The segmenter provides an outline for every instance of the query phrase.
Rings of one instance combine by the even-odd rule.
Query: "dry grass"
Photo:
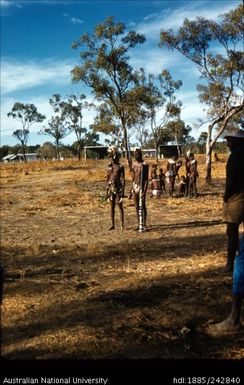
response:
[[[226,240],[225,227],[221,220],[222,200],[225,172],[225,162],[213,163],[213,185],[207,189],[204,183],[204,156],[198,156],[200,174],[199,187],[199,197],[195,199],[174,198],[148,199],[148,231],[141,234],[133,230],[136,225],[135,210],[131,201],[125,198],[126,229],[122,232],[118,228],[112,233],[106,231],[110,224],[109,207],[104,199],[106,161],[96,161],[79,162],[72,160],[61,162],[37,162],[1,165],[2,260],[5,271],[4,295],[2,309],[2,355],[8,359],[97,358],[226,358],[237,359],[243,357],[243,332],[238,337],[212,338],[197,329],[210,320],[219,320],[226,316],[230,308],[232,279],[219,273],[225,261]],[[130,176],[126,167],[128,191],[130,187]],[[116,225],[120,224],[116,213]]]

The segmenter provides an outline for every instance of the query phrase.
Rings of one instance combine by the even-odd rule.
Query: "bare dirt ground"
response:
[[[4,288],[2,308],[2,357],[9,359],[152,359],[204,358],[237,359],[243,358],[244,335],[241,331],[238,336],[210,337],[198,328],[209,322],[221,320],[228,314],[231,304],[232,277],[220,273],[225,262],[226,248],[225,226],[222,222],[222,197],[225,180],[225,161],[213,163],[213,185],[207,188],[204,184],[204,156],[198,156],[200,175],[198,186],[200,196],[196,199],[174,198],[163,197],[158,199],[147,197],[148,209],[148,231],[141,233],[135,232],[136,222],[135,209],[131,200],[124,199],[126,230],[120,231],[118,210],[116,210],[116,231],[107,232],[110,225],[109,204],[104,200],[105,190],[106,161],[96,161],[33,162],[26,164],[11,164],[1,165],[1,236],[2,264],[4,268]],[[130,187],[130,175],[126,169],[127,180],[127,193]]]

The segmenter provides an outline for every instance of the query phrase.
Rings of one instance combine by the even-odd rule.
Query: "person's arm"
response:
[[[106,184],[108,187],[108,183],[110,179],[112,170],[111,167],[108,167],[107,172]]]

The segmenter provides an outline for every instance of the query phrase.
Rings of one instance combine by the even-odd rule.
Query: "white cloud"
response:
[[[1,7],[7,7],[11,5],[11,3],[7,0],[0,0],[0,3]]]
[[[79,18],[75,17],[73,17],[70,19],[70,23],[72,24],[77,25],[83,24],[84,21]]]
[[[68,5],[73,3],[74,5],[76,2],[76,0],[33,0],[0,0],[0,5],[3,7],[7,7],[14,6],[21,7],[25,5],[34,5],[38,4],[53,5],[57,4],[62,5]]]
[[[69,61],[63,62],[52,59],[40,61],[41,62],[31,61],[11,61],[2,59],[1,81],[2,91],[2,95],[5,95],[15,91],[24,90],[51,83],[56,84],[66,84],[71,83],[71,77],[70,72],[75,64]]]
[[[4,97],[2,101],[1,110],[1,136],[9,135],[13,133],[17,129],[22,128],[17,120],[7,116],[8,112],[11,111],[13,106],[17,100],[12,97]],[[34,104],[37,108],[38,112],[44,115],[49,118],[51,116],[52,112],[51,106],[49,104],[49,97],[45,97],[41,97],[27,98],[20,101],[25,104],[30,103]],[[45,125],[46,121],[44,121],[41,123],[35,124],[30,130],[34,132],[37,132]]]
[[[133,51],[130,56],[130,62],[133,67],[137,69],[143,67],[147,73],[159,74],[161,70],[165,68],[169,68],[177,62],[178,64],[182,60],[177,53],[172,52],[170,55],[166,52],[166,53],[160,48],[154,48],[143,46]]]
[[[71,16],[67,13],[65,13],[64,12],[63,17],[65,17],[70,24],[77,25],[83,24],[84,22],[83,20],[77,17]]]
[[[172,8],[168,8],[157,14],[152,14],[145,17],[143,22],[139,23],[137,26],[137,32],[145,34],[147,39],[159,40],[159,34],[162,29],[166,30],[172,28],[176,28],[181,26],[185,18],[192,20],[198,17],[204,17],[208,19],[216,20],[219,15],[229,11],[229,10],[233,9],[233,3],[224,4],[219,2],[217,4],[214,8],[214,3],[206,2],[187,2],[187,7],[185,4],[183,7],[172,10]]]
[[[21,1],[7,0],[0,0],[0,5],[2,9],[6,9],[11,7],[22,8],[20,2]],[[4,16],[3,14],[2,16]]]
[[[52,141],[52,138],[45,135],[37,135],[42,128],[47,126],[49,120],[54,114],[53,110],[49,103],[50,95],[42,95],[41,97],[33,96],[28,98],[24,98],[20,101],[25,104],[30,103],[34,104],[39,112],[47,117],[43,122],[35,124],[30,128],[29,144],[40,144],[46,141]],[[7,97],[2,98],[1,113],[1,141],[0,145],[8,144],[13,145],[16,143],[16,139],[12,135],[14,131],[21,128],[20,122],[6,115],[11,111],[14,104],[17,100],[13,97]],[[89,125],[93,123],[96,113],[94,109],[84,110],[83,123],[83,127],[89,128]],[[63,142],[67,144],[73,143],[76,139],[75,134],[71,134],[65,138]],[[88,96],[86,100],[89,103],[94,102],[91,96]]]

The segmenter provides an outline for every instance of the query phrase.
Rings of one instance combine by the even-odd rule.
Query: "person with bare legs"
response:
[[[111,226],[109,230],[115,230],[115,208],[117,202],[120,212],[121,225],[121,229],[124,229],[124,215],[123,202],[125,183],[125,175],[124,166],[119,163],[119,154],[114,147],[109,149],[109,158],[111,159],[111,163],[108,168],[107,173],[107,196],[109,200],[110,204],[111,212]]]
[[[175,184],[176,174],[177,176],[177,171],[176,162],[178,158],[178,156],[174,155],[173,157],[168,160],[166,168],[167,168],[167,174],[169,186],[169,196],[172,197],[173,197]]]
[[[132,165],[132,189],[134,201],[136,209],[137,219],[138,225],[137,230],[144,231],[146,227],[147,214],[146,201],[146,194],[148,186],[148,175],[149,169],[148,164],[144,161],[142,157],[142,153],[141,149],[137,148],[134,153],[135,160]]]
[[[165,173],[164,173],[162,168],[160,168],[159,171],[159,183],[161,194],[166,192],[165,185]]]
[[[224,273],[231,273],[233,270],[234,260],[239,247],[239,227],[241,223],[244,223],[244,130],[240,130],[237,132],[226,134],[227,145],[231,152],[226,165],[226,185],[223,200],[223,220],[227,225],[227,258],[226,265],[224,269]]]
[[[188,194],[189,198],[193,197],[193,195],[196,199],[197,195],[197,179],[199,175],[197,169],[197,162],[195,158],[193,153],[190,153],[189,158],[189,168],[188,181],[189,179]]]
[[[162,192],[160,188],[160,183],[159,176],[157,174],[157,164],[153,164],[152,166],[151,177],[151,195],[149,196],[154,197],[158,197],[160,196]]]
[[[185,176],[186,186],[185,197],[187,197],[189,192],[189,181],[190,165],[190,161],[189,156],[191,152],[189,151],[188,151],[185,156]]]
[[[228,333],[232,333],[238,331],[241,327],[241,307],[243,302],[244,294],[244,233],[240,245],[240,250],[239,254],[235,258],[233,279],[232,300],[232,305],[231,310],[227,318],[224,320],[222,322],[208,325],[205,330],[207,334],[211,335],[216,336]]]

